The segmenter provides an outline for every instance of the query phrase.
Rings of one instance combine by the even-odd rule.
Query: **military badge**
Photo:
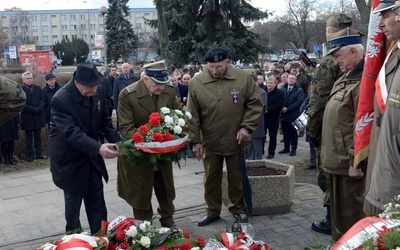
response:
[[[214,54],[214,58],[213,58],[215,62],[218,62],[219,61],[219,57],[217,53],[215,56]]]
[[[239,91],[238,91],[234,89],[235,90],[231,91],[231,96],[233,104],[238,104],[239,102]]]

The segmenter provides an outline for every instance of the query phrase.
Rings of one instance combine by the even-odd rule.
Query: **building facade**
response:
[[[98,9],[81,9],[59,10],[25,10],[18,8],[13,8],[0,11],[0,23],[2,28],[2,32],[8,34],[8,46],[18,46],[26,44],[36,44],[36,50],[52,50],[54,44],[58,41],[65,39],[80,38],[87,42],[94,58],[102,57],[102,49],[95,47],[95,39],[96,35],[103,35],[103,16]],[[130,13],[129,20],[132,24],[134,31],[139,38],[139,46],[138,50],[131,53],[131,60],[150,60],[157,56],[155,50],[151,37],[158,37],[157,30],[146,24],[144,19],[157,19],[157,12],[155,8],[131,8]]]

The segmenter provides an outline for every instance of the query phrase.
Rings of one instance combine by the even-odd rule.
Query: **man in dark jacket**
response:
[[[36,159],[46,159],[47,157],[42,154],[41,141],[41,128],[45,126],[44,111],[44,107],[45,103],[44,96],[39,86],[33,84],[33,76],[31,72],[28,71],[22,74],[23,84],[22,88],[26,95],[27,99],[26,101],[26,105],[21,113],[21,129],[25,131],[26,141],[25,140],[28,157],[28,162],[32,162],[35,158],[36,153]]]
[[[66,228],[66,232],[81,228],[79,217],[81,204],[83,199],[85,206],[91,233],[95,234],[100,229],[101,221],[107,219],[107,211],[104,198],[102,176],[108,182],[108,173],[103,158],[114,158],[119,154],[115,143],[121,140],[112,124],[111,120],[104,105],[105,100],[102,88],[97,86],[105,80],[92,63],[85,62],[78,65],[71,81],[69,82],[54,95],[52,102],[49,144],[51,159],[50,169],[52,174],[53,182],[64,191]],[[103,133],[109,143],[102,144],[98,142],[99,133]]]
[[[50,129],[50,115],[51,105],[51,101],[54,95],[62,86],[58,83],[57,83],[54,75],[52,74],[48,74],[45,76],[46,84],[42,89],[42,92],[44,96],[45,100],[44,110],[45,112],[45,120],[48,126],[49,131]]]
[[[278,152],[280,154],[289,153],[290,151],[290,156],[295,156],[298,142],[298,134],[296,128],[291,124],[300,116],[300,107],[304,100],[304,96],[303,91],[296,82],[297,80],[296,75],[291,73],[288,78],[288,84],[283,89],[285,96],[283,107],[281,113],[281,124],[283,133],[284,143],[284,149]],[[291,150],[289,149],[291,145]]]

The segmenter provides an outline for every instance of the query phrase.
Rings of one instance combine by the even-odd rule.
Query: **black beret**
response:
[[[56,78],[55,77],[54,75],[50,73],[51,74],[47,74],[45,77],[45,79],[46,81],[52,78]]]
[[[208,51],[203,58],[203,61],[208,62],[219,62],[224,60],[228,58],[228,51],[226,48],[218,47],[217,48],[213,48]]]

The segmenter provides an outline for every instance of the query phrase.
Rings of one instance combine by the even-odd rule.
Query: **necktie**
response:
[[[291,89],[292,88],[288,88],[288,92],[286,93],[290,93]]]

